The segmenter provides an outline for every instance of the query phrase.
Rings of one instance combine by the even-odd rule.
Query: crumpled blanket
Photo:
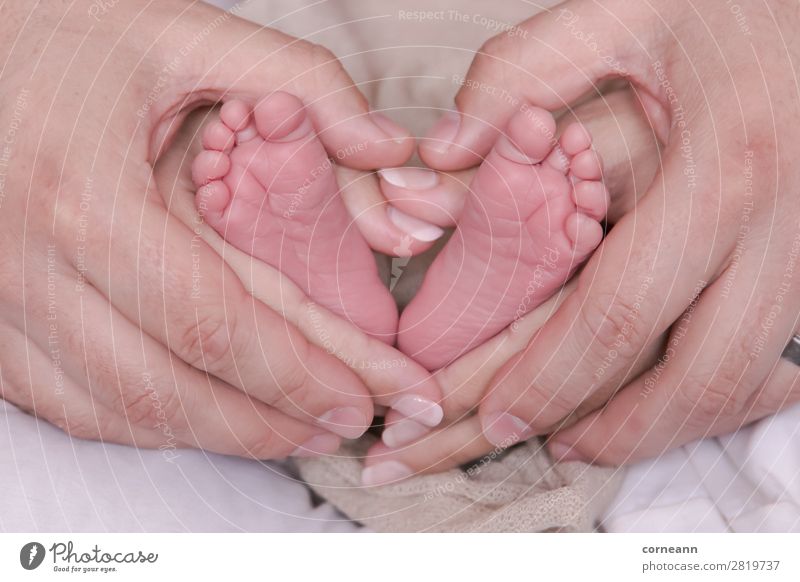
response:
[[[553,464],[541,442],[534,439],[498,455],[484,457],[468,467],[431,475],[422,475],[394,484],[378,487],[361,487],[362,456],[375,437],[369,435],[339,451],[338,456],[313,459],[298,459],[297,463],[301,476],[315,491],[350,518],[379,532],[592,532],[617,491],[621,476],[620,470],[592,466],[579,462]]]

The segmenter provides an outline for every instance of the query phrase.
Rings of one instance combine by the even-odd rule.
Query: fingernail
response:
[[[325,428],[331,432],[344,438],[353,439],[360,437],[367,429],[369,425],[365,416],[360,410],[354,407],[344,407],[331,410],[322,415],[318,419],[317,424]]]
[[[363,469],[362,474],[362,484],[365,486],[378,486],[383,485],[401,480],[411,476],[413,472],[409,467],[402,463],[395,461],[386,461]]]
[[[430,432],[430,428],[410,419],[406,418],[398,421],[385,429],[382,434],[382,440],[389,448],[397,448],[415,441]]]
[[[557,441],[552,441],[548,443],[548,449],[552,458],[556,462],[565,462],[574,461],[591,462],[585,458],[582,454],[568,445]]]
[[[401,168],[392,168],[382,169],[378,171],[379,176],[391,185],[412,190],[423,190],[431,188],[439,184],[439,179],[438,173],[424,168],[403,167]]]
[[[525,440],[533,436],[533,430],[521,419],[508,413],[501,412],[488,415],[482,419],[482,425],[483,434],[488,441],[494,445],[499,447],[506,448]]]
[[[340,438],[331,434],[322,434],[312,437],[292,452],[290,456],[297,457],[314,457],[331,454],[337,451],[341,444]]]
[[[371,112],[370,117],[374,123],[380,127],[386,135],[396,143],[402,143],[411,137],[409,132],[405,128],[391,120],[390,118],[383,114],[378,112]]]
[[[430,242],[438,239],[444,234],[444,230],[437,226],[407,214],[399,210],[393,206],[389,205],[386,212],[390,221],[402,231],[414,238],[422,242]]]
[[[436,427],[442,420],[444,415],[441,406],[432,401],[419,396],[411,395],[407,395],[402,397],[392,404],[391,408],[405,416],[425,425],[429,427]]]
[[[450,111],[446,111],[426,135],[424,145],[428,148],[438,153],[445,153],[451,146],[453,141],[457,135],[460,128],[461,120],[461,116],[458,112]]]

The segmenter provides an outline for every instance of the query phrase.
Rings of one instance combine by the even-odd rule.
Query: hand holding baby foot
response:
[[[777,154],[794,141],[790,129],[798,115],[797,89],[784,72],[796,69],[800,53],[796,43],[783,45],[799,23],[792,1],[744,2],[753,37],[771,41],[755,43],[741,34],[725,5],[692,5],[676,0],[649,5],[613,0],[601,4],[574,0],[519,25],[524,34],[498,36],[483,47],[457,97],[458,114],[443,119],[420,148],[423,159],[434,168],[453,169],[471,166],[491,149],[498,134],[524,101],[554,109],[568,104],[608,77],[623,76],[632,82],[658,136],[666,145],[660,170],[636,208],[619,221],[581,275],[577,289],[521,353],[500,370],[479,410],[485,437],[495,444],[549,432],[584,402],[598,394],[615,394],[606,407],[553,437],[553,454],[566,460],[579,458],[615,464],[655,455],[696,438],[724,433],[771,413],[800,398],[794,382],[798,369],[779,357],[796,328],[800,294],[777,291],[783,285],[796,286],[785,273],[791,263],[800,204],[792,192],[800,186],[791,156]],[[669,333],[669,356],[646,370],[663,347],[663,333]],[[477,91],[473,87],[494,87],[495,91]],[[784,314],[776,318],[764,316],[774,311]]]
[[[602,239],[602,227],[597,223],[605,214],[607,194],[600,180],[601,170],[599,159],[589,148],[592,139],[581,125],[567,126],[557,143],[555,137],[555,120],[547,111],[528,107],[510,120],[506,133],[500,137],[476,174],[456,231],[429,270],[417,295],[403,313],[399,333],[399,347],[431,370],[438,369],[485,341],[544,301],[563,284]]]
[[[415,426],[407,421],[394,421],[392,413],[387,416],[388,427],[384,432],[383,441],[370,448],[363,479],[366,484],[375,485],[396,480],[417,473],[431,473],[452,468],[495,452],[517,441],[512,440],[496,445],[487,441],[483,434],[480,419],[475,413],[481,401],[485,398],[495,376],[507,362],[523,351],[536,332],[575,289],[574,279],[530,313],[515,319],[514,323],[487,341],[436,372],[435,377],[442,391],[445,419],[441,427],[429,434],[414,434]],[[607,162],[603,179],[614,185],[608,213],[618,217],[622,210],[633,206],[637,197],[637,185],[650,182],[657,162],[658,146],[650,127],[629,90],[619,90],[585,104],[559,119],[556,135],[566,135],[568,127],[575,127],[576,122],[588,129]],[[608,395],[599,392],[572,415],[574,419],[600,405]],[[459,194],[465,199],[472,194],[466,191]],[[459,193],[450,191],[450,197],[457,198]]]
[[[231,244],[282,271],[310,297],[371,335],[389,344],[394,343],[397,326],[397,310],[393,298],[378,277],[376,263],[368,246],[350,219],[341,199],[332,164],[316,136],[301,101],[286,93],[278,92],[264,98],[252,109],[242,101],[229,101],[222,106],[220,120],[207,126],[203,137],[204,151],[195,158],[192,174],[198,190],[196,204],[205,221]]]
[[[396,414],[432,428],[442,419],[439,386],[422,367],[387,344],[386,335],[394,336],[397,308],[378,278],[372,254],[358,255],[366,246],[344,211],[330,161],[320,152],[318,139],[302,117],[304,109],[294,96],[277,92],[259,100],[254,109],[237,100],[226,102],[221,109],[191,114],[173,146],[159,163],[156,177],[174,201],[173,211],[188,224],[198,224],[198,212],[203,226],[198,230],[227,262],[255,298],[280,314],[310,342],[343,362],[368,387],[371,400]],[[294,414],[310,414],[329,399],[328,392],[340,390],[338,378],[321,376],[318,391],[295,403]],[[330,285],[308,285],[308,279],[321,283],[329,272],[334,277],[340,268],[344,270],[341,283],[332,281],[346,293],[329,293]],[[369,318],[359,319],[372,303],[389,298],[389,304]],[[284,137],[266,124],[273,119],[290,120]],[[336,416],[341,430],[352,423],[340,409]],[[364,331],[346,320],[348,306],[355,310],[355,324],[361,323]],[[387,333],[377,333],[373,324],[388,321]],[[297,395],[286,393],[287,405],[297,400]],[[305,350],[302,344],[290,343],[286,348]],[[194,158],[191,170],[182,161]],[[290,212],[275,212],[288,203]],[[338,255],[335,248],[353,245]],[[221,243],[222,236],[238,250]],[[291,244],[291,253],[280,248]],[[344,182],[343,191],[352,186]]]
[[[308,114],[327,152],[353,151],[342,163],[361,168],[404,164],[413,147],[406,131],[371,111],[335,58],[325,49],[228,16],[206,4],[181,0],[160,3],[122,2],[104,14],[102,27],[86,16],[95,5],[87,0],[41,6],[15,0],[6,3],[0,29],[7,66],[0,85],[24,112],[5,186],[17,194],[3,201],[4,264],[2,354],[3,398],[60,426],[75,436],[152,447],[198,446],[214,451],[264,459],[334,451],[342,438],[360,435],[368,426],[375,410],[361,376],[306,337],[275,310],[254,299],[217,253],[172,213],[172,200],[154,183],[151,168],[167,150],[185,116],[200,105],[232,95],[255,102],[269,90],[287,89],[310,103]],[[193,34],[213,23],[223,23],[206,42],[197,43]],[[18,123],[11,102],[3,113],[5,126]]]

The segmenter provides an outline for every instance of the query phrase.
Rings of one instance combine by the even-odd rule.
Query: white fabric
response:
[[[653,531],[662,532],[719,532],[800,531],[800,404],[745,428],[733,435],[702,440],[669,453],[658,459],[637,464],[629,469],[615,502],[607,513],[604,525],[608,531],[625,532]]]
[[[0,532],[38,532],[218,532],[239,531],[262,532],[356,532],[360,527],[347,521],[327,503],[314,507],[309,490],[278,464],[249,461],[191,450],[179,450],[175,461],[168,461],[161,452],[73,439],[48,423],[38,420],[0,399]]]
[[[177,460],[168,463],[159,451],[142,451],[127,447],[71,439],[57,429],[0,400],[0,531],[134,531],[161,532],[165,531],[340,532],[359,531],[364,528],[346,521],[327,502],[315,507],[310,492],[279,464],[253,462],[195,451],[179,451]],[[796,406],[726,438],[705,440],[629,468],[621,490],[603,522],[606,532],[707,532],[800,531],[800,406]]]

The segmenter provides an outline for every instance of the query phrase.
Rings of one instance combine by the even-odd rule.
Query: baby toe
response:
[[[251,111],[247,104],[240,100],[232,100],[225,103],[220,110],[220,120],[235,134],[236,142],[241,143],[248,141],[257,135],[257,130],[252,122]]]
[[[226,185],[221,181],[217,180],[209,183],[203,186],[199,189],[195,198],[195,204],[199,214],[205,220],[213,227],[217,228],[221,221],[225,211],[230,201],[230,191]]]
[[[196,186],[202,186],[212,181],[217,180],[225,176],[230,171],[231,165],[230,158],[225,153],[211,150],[205,150],[196,157],[192,165],[192,177],[193,181]]]
[[[506,135],[501,136],[496,147],[503,157],[514,156],[507,158],[520,163],[534,164],[538,163],[545,159],[554,147],[554,138],[556,123],[551,113],[541,108],[530,107],[514,115],[509,123]]]
[[[601,220],[606,214],[609,203],[609,194],[607,189],[602,182],[596,181],[580,181],[574,185],[573,192],[573,200],[575,204],[582,213],[596,220]]]
[[[587,129],[581,123],[572,123],[563,132],[559,142],[567,156],[575,156],[591,147],[592,141],[591,135]]]
[[[227,125],[220,121],[216,121],[207,125],[203,132],[202,139],[202,144],[205,149],[229,153],[235,144],[234,134]]]
[[[601,225],[595,220],[588,216],[578,212],[568,217],[565,226],[565,233],[572,243],[574,251],[579,260],[595,249],[600,243],[603,237],[603,230]]]
[[[312,127],[307,118],[302,101],[295,96],[284,92],[275,92],[262,99],[256,106],[254,110],[255,123],[259,133],[266,140],[279,142],[284,141],[292,141],[308,135],[312,131]]]
[[[566,154],[560,145],[556,145],[542,163],[548,166],[563,174],[566,174],[570,166],[570,159]]]
[[[570,167],[570,172],[577,178],[584,180],[599,180],[602,176],[602,161],[598,154],[592,150],[585,150],[573,157]]]

